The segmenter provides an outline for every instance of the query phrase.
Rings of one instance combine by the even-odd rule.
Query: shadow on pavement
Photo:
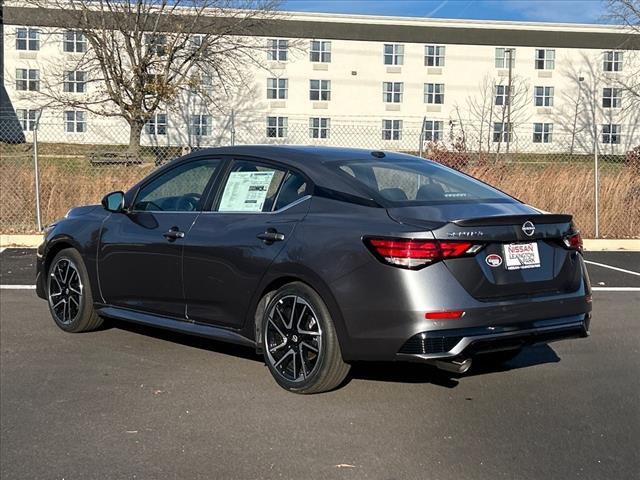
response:
[[[479,357],[475,359],[470,370],[465,375],[457,375],[446,372],[427,364],[404,362],[354,362],[350,373],[342,386],[348,384],[351,380],[356,379],[401,383],[428,383],[447,388],[455,388],[464,377],[481,375],[530,367],[536,365],[559,362],[560,359],[552,348],[546,344],[524,347],[521,353],[511,360],[502,364],[496,364]],[[104,328],[113,327],[130,332],[155,338],[170,342],[263,363],[263,358],[251,348],[151,327],[115,320],[109,320]]]
[[[225,342],[221,342],[207,338],[184,334],[163,329],[146,326],[128,322],[109,319],[106,323],[104,328],[118,328],[118,329],[187,346],[238,357],[263,363],[263,359],[261,355],[256,354],[252,348]]]
[[[464,377],[500,372],[529,367],[542,364],[559,362],[560,359],[552,348],[546,344],[524,347],[521,353],[508,362],[501,364],[496,364],[479,357],[475,359],[470,370],[465,375],[457,375],[442,371],[430,365],[424,364],[404,362],[362,362],[354,363],[350,375],[351,379],[363,379],[388,382],[413,383],[429,383],[448,388],[455,388]]]

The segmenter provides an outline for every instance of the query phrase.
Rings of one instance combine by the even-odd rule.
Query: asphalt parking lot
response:
[[[452,379],[426,366],[410,364],[356,364],[350,382],[337,391],[313,396],[292,395],[279,388],[252,350],[121,323],[97,332],[73,335],[60,331],[51,320],[45,302],[37,298],[33,290],[16,287],[33,284],[34,251],[8,249],[0,254],[0,284],[13,287],[0,289],[0,477],[4,479],[254,479],[269,478],[316,479],[633,479],[640,473],[640,295],[640,253],[587,253],[591,280],[595,288],[591,338],[530,347],[501,370],[476,367],[470,375]]]

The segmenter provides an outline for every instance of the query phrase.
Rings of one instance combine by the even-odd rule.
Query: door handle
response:
[[[184,238],[185,234],[176,227],[173,227],[162,235],[169,241],[174,241],[178,239]]]
[[[285,238],[284,234],[278,232],[274,229],[268,229],[263,233],[257,234],[257,238],[261,240],[267,244],[271,244],[277,241],[283,241]]]

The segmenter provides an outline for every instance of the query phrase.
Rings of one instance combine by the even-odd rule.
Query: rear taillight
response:
[[[418,269],[441,260],[473,255],[480,250],[483,246],[464,241],[444,241],[428,239],[379,238],[371,237],[365,237],[364,242],[376,257],[385,263],[399,267],[411,269]]]
[[[461,310],[453,310],[451,311],[441,311],[429,312],[425,313],[425,318],[431,320],[439,320],[458,319],[465,315],[465,311]]]
[[[582,252],[583,250],[583,242],[581,236],[579,232],[576,232],[563,238],[563,242],[566,248],[577,251]]]

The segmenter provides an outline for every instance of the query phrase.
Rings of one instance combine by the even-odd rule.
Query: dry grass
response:
[[[509,164],[474,166],[465,168],[466,172],[489,183],[522,200],[546,211],[568,213],[572,214],[585,237],[591,237],[595,234],[593,172],[589,164],[541,164],[537,165],[513,163]],[[41,203],[43,222],[48,223],[62,216],[72,206],[99,202],[105,193],[120,189],[126,190],[149,172],[152,166],[147,164],[140,166],[110,166],[92,167],[86,162],[69,163],[54,159],[48,159],[41,164]],[[600,232],[602,237],[617,238],[640,238],[640,176],[630,168],[606,165],[601,169],[600,182]],[[29,158],[0,161],[0,231],[7,233],[29,232],[35,229],[35,205],[33,168]]]
[[[471,167],[465,169],[466,172],[537,208],[551,212],[572,214],[576,223],[586,237],[593,237],[595,233],[595,217],[594,172],[589,164],[549,164],[540,166],[516,164]],[[599,182],[600,236],[608,238],[640,238],[640,175],[631,169],[613,165],[607,165],[600,170]]]

